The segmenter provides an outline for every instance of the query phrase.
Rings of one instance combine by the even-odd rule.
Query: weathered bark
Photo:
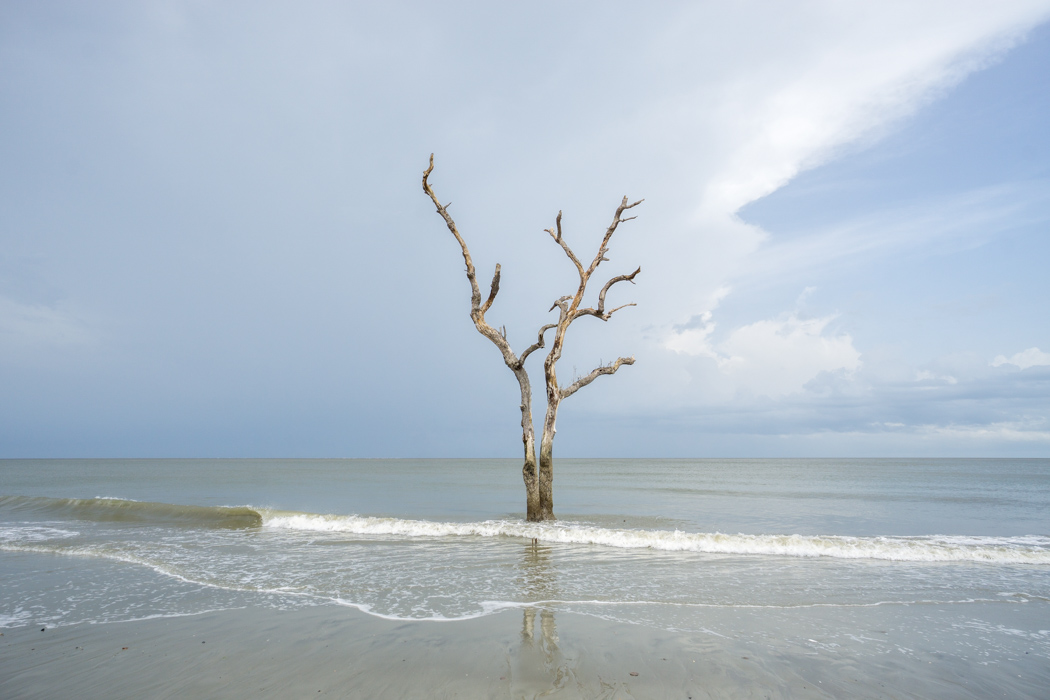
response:
[[[521,391],[522,437],[524,452],[523,479],[526,489],[526,518],[531,521],[538,519],[541,507],[538,482],[538,472],[535,448],[535,434],[531,409],[531,387],[527,373],[522,366],[513,372],[518,380]]]
[[[553,402],[548,402],[541,439],[538,484],[539,514],[538,520],[554,520],[553,505],[553,441],[556,431],[555,424],[559,400]]]
[[[580,308],[590,278],[601,263],[607,261],[608,245],[619,224],[636,217],[621,218],[624,212],[640,204],[641,200],[629,204],[626,195],[622,200],[595,256],[586,269],[562,236],[561,211],[556,217],[556,227],[546,230],[561,247],[578,271],[580,281],[575,295],[563,297],[554,302],[550,310],[559,309],[559,321],[539,328],[537,341],[517,357],[506,339],[506,329],[497,330],[486,321],[485,314],[491,307],[499,291],[501,268],[497,263],[486,302],[482,303],[474,266],[467,246],[447,210],[448,205],[442,205],[428,182],[428,178],[433,169],[433,153],[429,165],[423,176],[423,189],[431,199],[461,248],[471,289],[471,318],[477,330],[499,349],[507,366],[515,375],[521,391],[522,436],[524,452],[523,478],[526,486],[526,516],[529,521],[553,520],[553,440],[556,433],[556,419],[560,402],[600,376],[615,373],[621,365],[634,363],[634,357],[619,358],[611,364],[600,366],[563,389],[558,384],[556,365],[561,356],[566,333],[572,322],[583,316],[591,316],[607,322],[616,311],[635,304],[628,304],[605,311],[605,297],[610,288],[618,282],[627,281],[633,283],[641,268],[629,274],[614,277],[605,284],[599,294],[597,307]],[[523,363],[534,351],[545,347],[545,332],[553,329],[555,336],[544,364],[547,406],[544,419],[538,464],[536,459],[535,434],[531,409],[531,384]]]

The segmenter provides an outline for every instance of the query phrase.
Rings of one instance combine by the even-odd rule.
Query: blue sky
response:
[[[65,3],[0,5],[0,457],[105,456],[514,456],[520,451],[516,382],[468,319],[469,295],[456,245],[418,186],[429,153],[437,154],[433,184],[456,218],[484,279],[500,261],[504,285],[489,318],[520,348],[532,341],[553,300],[573,288],[573,269],[543,231],[563,209],[566,236],[581,255],[592,253],[621,195],[647,199],[615,238],[607,275],[644,268],[635,286],[617,286],[609,301],[639,303],[608,322],[575,323],[562,364],[564,375],[631,353],[638,363],[577,393],[562,406],[555,451],[562,456],[1048,456],[1050,449],[1050,287],[1044,270],[1050,251],[1050,2],[896,3],[578,3],[500,7],[395,3],[375,9],[334,3]]]

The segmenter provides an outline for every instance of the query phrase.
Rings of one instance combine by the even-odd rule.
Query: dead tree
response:
[[[553,442],[556,432],[556,418],[561,402],[600,376],[613,374],[623,365],[632,365],[635,357],[621,357],[609,364],[603,364],[563,388],[559,384],[555,366],[561,357],[567,330],[574,321],[587,315],[607,322],[616,311],[635,304],[626,304],[605,310],[606,295],[615,284],[626,281],[632,283],[641,270],[609,279],[599,292],[597,306],[581,307],[587,285],[601,263],[607,261],[608,246],[619,224],[636,217],[622,218],[624,212],[640,204],[644,199],[629,204],[626,195],[618,207],[593,260],[586,268],[564,239],[562,232],[562,212],[558,212],[554,227],[545,230],[563,250],[578,272],[579,284],[574,294],[561,297],[552,304],[550,311],[559,310],[558,321],[539,328],[536,342],[516,356],[508,342],[505,326],[498,330],[487,322],[485,315],[492,306],[500,287],[501,265],[496,265],[488,296],[483,302],[470,252],[447,208],[437,197],[428,181],[434,166],[431,153],[429,166],[423,174],[422,185],[461,248],[471,289],[471,318],[477,330],[499,349],[506,365],[513,373],[519,384],[521,396],[521,421],[524,456],[523,476],[527,497],[527,521],[553,520]],[[554,338],[544,363],[544,374],[547,402],[538,463],[536,456],[531,385],[525,366],[526,359],[534,352],[545,347],[545,333],[554,329]]]

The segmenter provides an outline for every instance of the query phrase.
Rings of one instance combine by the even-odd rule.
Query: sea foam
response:
[[[0,510],[49,517],[57,516],[85,520],[150,523],[192,528],[249,529],[260,527],[288,531],[343,533],[362,536],[412,538],[473,537],[488,538],[509,537],[539,540],[546,543],[592,545],[624,549],[735,555],[755,555],[925,562],[980,562],[1010,564],[1050,564],[1050,537],[1033,535],[1009,537],[932,535],[922,536],[870,536],[712,533],[649,529],[607,528],[582,522],[560,521],[537,523],[508,519],[473,522],[447,522],[352,515],[330,515],[284,511],[248,506],[190,506],[103,498],[87,499],[61,499],[37,497],[1,496]],[[67,535],[63,530],[20,528],[0,533],[3,541],[47,540]]]
[[[1035,536],[1011,537],[924,536],[906,537],[856,537],[833,535],[692,533],[677,530],[612,529],[574,522],[532,523],[514,520],[495,520],[459,523],[372,517],[294,513],[259,509],[264,527],[288,530],[332,532],[371,536],[424,537],[517,537],[551,543],[594,545],[622,548],[735,555],[762,555],[903,561],[1012,563],[1019,564],[1050,564],[1050,537]]]

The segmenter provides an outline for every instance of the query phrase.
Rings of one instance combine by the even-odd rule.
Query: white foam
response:
[[[33,525],[0,526],[0,542],[13,544],[35,542],[42,542],[54,539],[66,539],[78,536],[79,532],[57,528]]]
[[[8,628],[24,626],[34,619],[32,614],[27,611],[19,610],[12,614],[0,614],[0,628]]]
[[[484,602],[480,603],[481,609],[477,611],[465,613],[462,615],[451,617],[436,613],[425,616],[407,616],[376,612],[372,605],[350,601],[339,597],[334,597],[326,599],[340,606],[353,608],[368,615],[385,620],[419,622],[458,622],[488,616],[509,608],[526,607],[531,606],[513,603],[500,603]]]
[[[1007,537],[922,536],[912,537],[855,537],[831,535],[759,535],[687,532],[676,530],[611,529],[571,522],[537,523],[507,520],[459,523],[370,517],[292,513],[260,509],[264,527],[291,530],[405,537],[516,537],[552,543],[598,545],[628,549],[644,549],[736,555],[762,555],[926,562],[976,562],[1022,564],[1050,564],[1050,537],[1035,536]]]

